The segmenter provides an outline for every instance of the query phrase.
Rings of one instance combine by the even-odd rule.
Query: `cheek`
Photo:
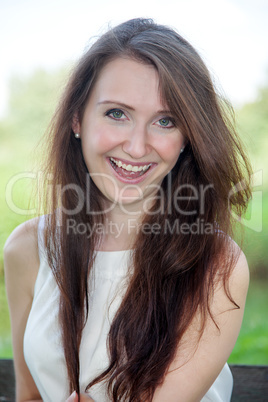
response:
[[[121,136],[119,132],[110,127],[104,127],[95,125],[97,126],[93,126],[85,132],[83,132],[82,140],[85,148],[89,148],[94,152],[98,154],[106,153],[117,146],[122,140]]]
[[[157,148],[157,150],[162,159],[168,163],[175,163],[178,158],[180,154],[181,149],[183,146],[184,140],[182,136],[178,137],[166,137],[158,141]]]

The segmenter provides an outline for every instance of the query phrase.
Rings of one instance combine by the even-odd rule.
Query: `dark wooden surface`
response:
[[[232,398],[232,402],[253,402],[257,401],[262,402],[268,402],[268,366],[260,366],[238,365],[230,365],[231,370],[234,378],[234,386]]]
[[[2,360],[1,358],[0,363],[0,401],[3,402],[12,401],[10,402],[15,402],[15,378],[14,373],[13,360]]]
[[[231,402],[268,402],[268,366],[260,366],[238,365],[230,365],[231,370],[234,378],[234,386],[232,398]],[[0,402],[15,402],[15,383],[13,361],[11,360],[0,360]],[[167,400],[162,402],[168,402]],[[51,401],[55,402],[59,401]]]

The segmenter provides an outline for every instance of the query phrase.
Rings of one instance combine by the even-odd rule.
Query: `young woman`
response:
[[[19,226],[11,235],[5,247],[6,280],[12,327],[17,401],[64,401],[69,400],[167,402],[188,401],[229,401],[232,389],[232,376],[226,362],[234,346],[241,326],[249,278],[246,260],[239,248],[231,239],[233,225],[232,210],[241,216],[250,197],[249,182],[250,168],[228,116],[226,104],[217,96],[206,67],[193,47],[173,30],[144,19],[133,19],[105,33],[84,55],[73,72],[52,123],[48,136],[49,154],[47,165],[47,215]]]

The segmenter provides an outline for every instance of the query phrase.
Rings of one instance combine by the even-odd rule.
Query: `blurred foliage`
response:
[[[259,90],[257,98],[254,102],[246,104],[239,110],[237,112],[237,118],[239,130],[242,136],[247,144],[249,148],[250,154],[253,160],[257,160],[261,161],[265,152],[267,155],[268,143],[268,81],[267,86]],[[266,181],[266,185],[268,185],[268,181]],[[267,167],[267,160],[266,162],[266,169]]]
[[[35,71],[32,75],[25,77],[14,76],[10,81],[10,86],[9,105],[7,115],[0,122],[0,211],[1,215],[0,238],[0,277],[3,273],[3,246],[8,236],[15,227],[30,217],[27,211],[31,197],[33,189],[38,184],[37,180],[26,178],[17,180],[13,187],[11,204],[6,201],[8,185],[18,174],[22,173],[35,171],[45,149],[38,146],[41,139],[48,125],[54,111],[69,69],[64,68],[55,72],[49,72],[41,70]],[[25,214],[19,214],[14,211],[14,206],[25,210]]]
[[[264,279],[268,280],[268,190],[268,160],[267,156],[268,144],[268,80],[266,86],[259,89],[257,98],[254,102],[246,104],[239,110],[236,111],[238,130],[242,139],[246,145],[252,164],[254,172],[262,171],[262,185],[254,185],[253,181],[253,201],[249,207],[249,212],[252,212],[252,220],[259,219],[257,215],[262,216],[262,228],[259,227],[257,231],[247,228],[245,230],[245,237],[243,249],[247,257],[249,263],[252,279]],[[256,200],[260,191],[262,192],[262,199],[256,206]],[[260,211],[255,211],[257,207]],[[256,224],[257,228],[261,224]]]
[[[65,68],[55,72],[49,72],[42,70],[38,70],[28,77],[20,76],[13,76],[10,80],[9,91],[10,95],[8,113],[7,118],[2,122],[5,126],[4,129],[10,129],[9,135],[15,135],[17,139],[20,138],[36,140],[45,130],[55,108],[56,102],[59,97],[62,85],[65,81],[68,70]],[[2,139],[1,133],[2,129],[0,132],[0,139]]]
[[[45,149],[37,146],[52,116],[64,82],[70,68],[65,68],[59,71],[51,72],[39,70],[27,77],[13,77],[10,82],[10,96],[8,113],[0,122],[0,212],[1,216],[0,231],[0,336],[0,357],[11,357],[10,329],[3,280],[3,255],[2,250],[7,237],[17,225],[31,217],[27,211],[32,192],[32,185],[38,187],[38,180],[34,178],[26,178],[16,181],[12,193],[12,203],[6,201],[6,187],[15,176],[22,172],[32,172],[35,168]],[[247,147],[254,171],[263,170],[263,185],[252,190],[263,192],[263,198],[256,208],[262,208],[262,230],[258,231],[246,227],[243,249],[248,259],[253,283],[250,289],[245,318],[239,339],[230,359],[234,363],[268,364],[267,323],[264,319],[267,303],[267,282],[262,281],[268,278],[268,167],[267,159],[268,140],[268,81],[266,86],[260,90],[256,101],[245,105],[241,109],[236,111],[238,129]],[[26,211],[20,215],[14,210],[16,206]],[[249,209],[254,226],[255,214]],[[254,279],[260,279],[263,285],[255,284]]]
[[[267,315],[268,295],[267,288],[267,282],[263,281],[252,281],[250,285],[246,304],[244,318],[238,340],[228,361],[229,363],[238,364],[259,364],[268,365],[268,324],[265,318]]]

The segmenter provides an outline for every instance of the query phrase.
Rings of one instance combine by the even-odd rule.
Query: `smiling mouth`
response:
[[[118,160],[111,157],[109,159],[111,165],[116,172],[118,174],[122,177],[128,179],[135,179],[142,176],[143,175],[149,170],[152,165],[152,163],[151,163],[147,165],[138,165],[140,166],[134,165],[128,164],[128,165]]]

